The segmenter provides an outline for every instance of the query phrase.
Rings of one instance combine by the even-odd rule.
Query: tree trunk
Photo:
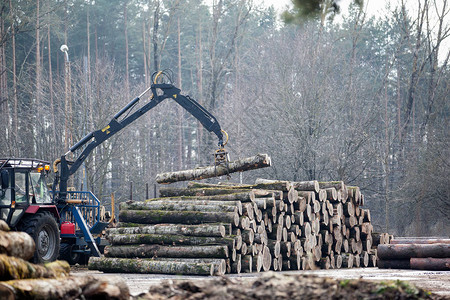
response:
[[[154,201],[145,203],[143,202],[121,203],[120,206],[120,210],[145,210],[143,211],[151,210],[190,211],[213,212],[238,212],[238,206],[229,201],[229,203],[227,206],[227,202],[221,202],[221,204],[214,203],[208,204],[208,201],[197,203],[199,202],[195,202],[187,201],[186,202],[180,201],[172,202],[174,201],[163,202],[165,201]],[[241,207],[241,215],[242,213],[242,205]]]
[[[382,259],[378,259],[376,262],[378,268],[383,269],[410,269],[410,259],[390,259],[386,260]]]
[[[380,259],[398,259],[421,258],[429,257],[438,258],[450,258],[450,244],[389,244],[380,244],[377,248],[377,254]]]
[[[41,265],[33,264],[23,259],[16,257],[12,256],[8,256],[4,254],[0,254],[0,280],[4,281],[7,280],[23,279],[34,278],[53,278],[64,277],[68,275],[70,271],[70,267],[67,262],[63,261],[57,261],[49,263],[45,265]]]
[[[410,269],[425,270],[433,270],[450,271],[450,259],[449,257],[445,258],[433,258],[430,257],[426,258],[411,258],[410,261]]]
[[[327,182],[319,182],[319,188],[321,189],[334,188],[337,190],[343,190],[345,189],[345,185],[343,181],[331,181]]]
[[[115,228],[111,228],[107,230],[107,236],[118,234],[149,234],[172,235],[184,235],[188,236],[211,237],[224,237],[226,233],[226,229],[224,225],[220,224],[208,224],[190,225],[168,224],[160,224],[156,225],[152,225],[143,227]]]
[[[188,262],[173,260],[175,261],[166,261],[147,259],[132,259],[120,258],[98,257],[90,257],[88,266],[90,270],[97,270],[107,272],[115,272],[120,273],[124,272],[131,273],[155,273],[164,274],[187,275],[206,275],[210,276],[215,275],[224,275],[222,274],[214,274],[215,269],[214,267],[214,263]]]
[[[24,232],[18,232],[14,231],[8,232],[4,231],[0,231],[0,254],[5,254],[9,256],[12,256],[26,260],[28,260],[32,258],[34,254],[35,248],[35,242],[31,236]]]
[[[442,238],[438,238],[412,237],[408,237],[402,238],[398,237],[390,241],[390,244],[450,244],[450,239]]]
[[[181,196],[181,199],[187,199],[187,197],[192,197],[196,196],[195,200],[196,199],[207,200],[221,200],[223,201],[228,200],[232,200],[251,201],[249,190],[242,189],[236,190],[238,189],[221,188],[223,189],[215,188],[201,188],[197,189],[181,188],[162,188],[158,191],[160,192],[160,197],[177,197]],[[204,198],[198,198],[200,197],[206,197]],[[151,201],[155,199],[150,199]],[[224,196],[228,194],[228,196]]]
[[[239,216],[237,212],[226,213],[220,212],[183,211],[174,211],[152,210],[145,211],[141,210],[122,210],[119,214],[119,220],[122,222],[128,222],[146,224],[172,223],[185,224],[217,223],[218,222],[231,223],[238,227],[239,224]]]
[[[229,251],[227,246],[223,245],[201,246],[171,246],[149,245],[133,245],[131,246],[106,246],[104,252],[105,256],[110,257],[116,257],[129,258],[138,257],[142,258],[163,257],[186,258],[229,258]]]
[[[156,182],[161,184],[162,183],[169,183],[181,181],[192,180],[198,180],[225,175],[230,173],[239,172],[268,167],[272,164],[270,158],[267,154],[257,154],[256,156],[250,157],[243,159],[231,162],[228,163],[228,168],[222,165],[216,166],[212,166],[204,167],[176,172],[161,173],[156,175]]]
[[[194,245],[198,246],[203,245],[222,244],[226,245],[232,249],[236,243],[234,236],[226,237],[199,237],[195,236],[175,235],[142,234],[114,234],[116,235],[111,235],[108,239],[112,245],[121,245],[144,244],[148,244],[171,245],[175,246],[180,245]]]
[[[110,277],[76,276],[71,276],[66,278],[54,279],[26,280],[17,280],[4,282],[0,282],[0,294],[6,299],[85,299],[107,299],[128,300],[130,296],[129,288],[122,278],[118,277]]]

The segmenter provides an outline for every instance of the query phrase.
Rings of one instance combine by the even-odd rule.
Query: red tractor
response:
[[[217,135],[219,148],[215,153],[215,164],[228,164],[228,156],[224,146],[227,142],[228,136],[221,128],[216,118],[197,102],[188,96],[180,94],[181,90],[173,86],[170,74],[166,70],[153,73],[152,78],[153,84],[114,115],[110,122],[103,128],[89,133],[73,146],[68,151],[53,163],[53,169],[55,176],[51,191],[47,188],[46,179],[50,171],[50,166],[49,162],[33,159],[20,159],[16,158],[0,159],[1,184],[0,195],[0,218],[6,221],[11,228],[27,232],[34,238],[36,245],[34,262],[46,262],[55,260],[59,256],[73,264],[77,262],[84,256],[100,256],[105,240],[100,238],[100,233],[110,224],[100,219],[100,201],[89,191],[71,191],[68,186],[69,179],[81,166],[90,153],[98,146],[166,99],[172,99],[194,116],[209,132],[213,132]],[[141,97],[149,91],[153,92],[148,102],[134,111]],[[81,152],[74,161],[68,159],[69,153]],[[227,138],[223,141],[224,133]]]
[[[0,191],[0,219],[5,220],[11,228],[26,232],[32,236],[35,241],[36,247],[36,251],[34,257],[34,261],[38,263],[52,261],[58,258],[60,247],[60,237],[59,228],[60,214],[51,196],[46,184],[46,177],[50,169],[49,163],[44,161],[33,159],[14,159],[0,159],[1,188]]]

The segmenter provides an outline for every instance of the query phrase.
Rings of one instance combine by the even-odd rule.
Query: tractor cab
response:
[[[10,227],[16,227],[19,222],[26,213],[35,213],[41,207],[51,205],[53,213],[57,213],[47,186],[46,181],[50,168],[49,162],[33,159],[21,159],[11,158],[9,159],[0,159],[0,172],[1,176],[0,199],[0,218],[6,221]]]

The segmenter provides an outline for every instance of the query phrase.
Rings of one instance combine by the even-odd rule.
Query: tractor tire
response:
[[[59,255],[60,253],[59,259],[67,261],[70,265],[74,265],[80,262],[82,255],[83,254],[72,251],[77,249],[78,246],[72,243],[61,243],[60,248],[60,250]]]
[[[47,211],[43,211],[27,217],[22,220],[19,229],[29,234],[34,239],[36,247],[35,253],[32,261],[35,263],[45,263],[54,261],[59,257],[60,243],[60,235],[57,221],[51,213]]]

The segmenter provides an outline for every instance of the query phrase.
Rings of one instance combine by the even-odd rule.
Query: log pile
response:
[[[125,272],[214,275],[229,273],[292,270],[368,267],[376,266],[377,256],[376,245],[390,241],[388,235],[374,233],[369,209],[363,209],[364,197],[358,187],[345,185],[342,181],[334,182],[320,182],[316,181],[296,182],[258,179],[253,185],[233,184],[209,184],[189,182],[188,188],[160,188],[160,197],[140,202],[129,201],[120,205],[118,228],[109,228],[106,235],[112,245],[105,247],[105,256],[101,258],[90,258],[89,268],[107,272]]]
[[[379,258],[378,262],[379,268],[411,269],[426,270],[437,270],[450,271],[450,239],[446,238],[434,238],[406,237],[392,240],[390,244],[386,245],[378,245],[378,252]]]
[[[0,220],[0,299],[103,299],[129,299],[130,295],[128,287],[121,278],[96,278],[92,276],[69,276],[70,268],[68,263],[64,261],[55,261],[44,265],[34,264],[26,261],[33,257],[35,249],[35,243],[31,236],[24,232],[19,232],[9,231],[8,225],[2,220]]]

